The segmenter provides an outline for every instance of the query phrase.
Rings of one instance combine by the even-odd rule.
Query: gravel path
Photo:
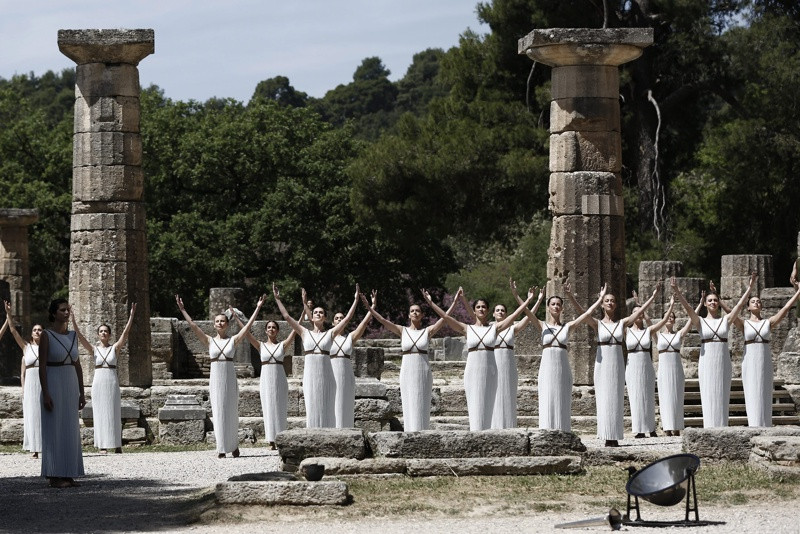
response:
[[[39,462],[24,454],[0,454],[0,532],[76,533],[81,532],[173,532],[250,534],[254,532],[311,533],[379,532],[383,534],[410,532],[451,532],[483,534],[500,531],[538,533],[552,532],[555,524],[602,516],[608,511],[582,506],[569,511],[528,513],[511,517],[497,516],[446,517],[341,519],[337,508],[306,508],[298,514],[262,507],[243,510],[243,520],[224,523],[189,524],[200,512],[213,504],[211,489],[216,483],[238,474],[277,470],[279,462],[276,452],[261,448],[243,448],[241,458],[217,459],[214,451],[158,453],[86,454],[84,458],[87,476],[81,479],[82,487],[62,490],[49,488],[39,474]],[[724,508],[705,506],[700,502],[700,519],[725,522],[721,525],[685,528],[678,532],[733,533],[762,531],[777,534],[798,532],[796,521],[785,502]],[[618,454],[644,452],[666,455],[679,452],[679,439],[631,440],[623,441]],[[646,519],[671,520],[683,518],[683,507],[659,508],[644,502],[641,512]],[[609,528],[592,527],[583,532],[602,532]],[[623,527],[623,531],[633,531],[636,527]],[[255,510],[257,518],[246,517]],[[591,447],[592,439],[582,438]]]

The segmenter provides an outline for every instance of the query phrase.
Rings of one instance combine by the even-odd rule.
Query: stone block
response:
[[[550,107],[550,133],[557,133],[568,131],[620,131],[620,111],[619,100],[618,96],[614,98],[565,98],[552,101]]]
[[[555,430],[530,430],[528,434],[530,442],[530,456],[547,456],[574,455],[585,452],[586,448],[577,435],[571,432],[567,432]]]
[[[754,255],[724,255],[721,259],[721,277],[719,289],[721,298],[725,300],[738,300],[747,287],[749,281],[750,273],[755,272],[758,276],[753,294],[759,294],[762,289],[768,287],[773,287],[773,259],[771,255]]]
[[[433,413],[440,416],[447,415],[467,415],[467,405],[463,385],[458,386],[444,386],[440,387],[439,401],[433,410]]]
[[[428,458],[465,458],[515,456],[527,456],[529,451],[529,436],[524,430],[506,430],[477,432],[448,430],[432,430],[421,432],[383,432],[367,434],[369,445],[375,457]]]
[[[288,412],[288,416],[292,417],[295,416],[300,416],[305,414],[304,403],[301,389],[298,387],[292,387],[290,386],[288,394],[287,404]]]
[[[135,427],[133,428],[127,428],[123,429],[122,434],[122,438],[123,442],[142,441],[146,441],[146,432],[145,428],[139,427]]]
[[[101,165],[97,166],[77,166],[73,168],[73,197],[75,201],[87,202],[141,201],[143,197],[144,181],[143,172],[141,166],[123,165]]]
[[[672,277],[680,278],[683,273],[683,264],[679,261],[642,261],[639,263],[638,274],[640,285],[643,280],[652,281],[667,281]]]
[[[568,474],[578,474],[582,472],[582,461],[580,456],[531,457],[523,456],[512,456],[499,458],[473,458],[411,459],[407,460],[407,475],[412,476],[484,476],[495,475],[506,476]]]
[[[230,482],[218,483],[215,489],[217,503],[224,504],[289,505],[345,505],[349,500],[348,486],[344,481],[322,481],[316,482],[294,481],[272,481]]]
[[[239,392],[238,413],[240,417],[263,417],[259,386],[239,386]]]
[[[0,389],[0,419],[17,418],[23,418],[22,405],[22,391],[20,386],[2,386]],[[15,368],[19,369],[19,363],[18,361]]]
[[[391,474],[400,474],[405,473],[406,467],[406,461],[403,459],[385,458],[367,458],[362,460],[358,460],[349,458],[325,457],[317,457],[313,458],[306,458],[301,462],[300,467],[311,464],[325,465],[325,476],[348,475]]]
[[[789,384],[800,384],[800,353],[796,352],[783,352],[778,356],[777,363],[777,369],[776,378],[780,379]]]
[[[195,420],[173,421],[160,419],[158,435],[161,444],[188,445],[203,442],[205,438],[205,420]]]
[[[585,99],[595,98],[600,99],[611,99],[618,102],[619,96],[619,71],[616,66],[586,65],[572,65],[560,67],[554,67],[551,72],[551,94],[553,100],[572,99],[580,98]]]
[[[22,443],[24,431],[24,419],[18,418],[4,418],[0,420],[0,443],[14,443],[12,444]]]
[[[596,171],[602,172],[617,173],[621,171],[621,138],[619,132],[575,132],[569,131],[550,135],[550,158],[549,171],[556,172]]]
[[[602,211],[599,206],[593,206],[592,202],[599,202],[599,198],[618,199],[621,203],[622,185],[620,175],[610,172],[555,172],[550,174],[549,189],[549,208],[554,215],[572,215],[584,213],[584,209],[594,212]],[[609,204],[608,209],[609,213],[621,215],[623,207]]]
[[[441,352],[437,349],[434,356],[434,360],[453,361],[464,361],[465,345],[465,337],[459,336],[455,337],[437,338],[441,340]]]
[[[89,63],[82,65],[78,65],[76,69],[76,99],[85,99],[91,101],[99,97],[129,97],[138,99],[141,91],[139,79],[138,67],[128,64],[111,65],[103,63]]]
[[[73,137],[73,167],[123,165],[142,166],[142,144],[140,134],[127,132],[98,132],[94,133],[75,133]]]
[[[143,254],[146,250],[146,235],[144,231],[138,230],[128,230],[114,231],[106,230],[102,231],[74,231],[70,233],[71,249],[71,262],[123,262],[139,260],[143,258]]]
[[[283,463],[290,466],[298,466],[303,459],[310,457],[328,456],[350,458],[361,460],[367,456],[367,447],[363,432],[356,429],[347,429],[308,428],[304,429],[292,429],[281,432],[276,436],[275,442]]]
[[[390,410],[390,404],[386,399],[370,398],[357,398],[355,401],[355,419],[362,420],[371,420],[382,421],[387,420],[396,414]]]
[[[635,59],[641,55],[642,49],[653,44],[653,28],[545,28],[534,30],[518,40],[518,53],[527,55],[532,59],[551,66],[568,65],[610,65],[617,66]]]
[[[380,398],[385,399],[387,396],[387,386],[383,383],[373,378],[357,378],[355,385],[355,398]]]
[[[751,439],[751,443],[753,453],[773,463],[784,466],[800,468],[800,435],[792,436],[756,436]]]
[[[395,386],[387,385],[386,393],[386,397],[390,404],[389,409],[393,413],[402,413],[402,404],[400,390],[399,386]],[[439,388],[434,387],[433,390],[432,395],[438,399],[440,395]],[[438,407],[438,402],[436,404]]]
[[[355,376],[365,378],[370,377],[380,380],[384,364],[384,352],[382,348],[374,347],[361,347],[355,346],[353,353],[353,367]]]
[[[538,415],[538,388],[530,386],[519,386],[517,392],[517,405],[518,415],[521,416]]]
[[[727,427],[723,428],[686,428],[683,435],[683,451],[697,455],[704,459],[738,461],[745,462],[749,460],[752,447],[751,440],[757,436],[800,436],[800,428],[794,427],[751,428],[747,427]]]
[[[92,96],[88,97],[78,96],[75,102],[74,132],[139,132],[140,120],[140,102],[138,97],[112,96]]]

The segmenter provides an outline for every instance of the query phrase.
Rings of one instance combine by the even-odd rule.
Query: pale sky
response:
[[[155,53],[139,63],[141,86],[156,84],[163,89],[167,97],[177,100],[205,100],[211,97],[228,97],[247,102],[258,82],[279,75],[287,76],[296,89],[317,97],[340,84],[352,82],[352,74],[364,58],[377,55],[391,72],[390,79],[397,80],[404,75],[414,53],[430,48],[447,49],[458,44],[459,36],[469,28],[480,34],[488,32],[488,27],[479,24],[475,12],[478,0],[163,0],[0,0],[0,77],[7,79],[16,74],[56,72],[76,65],[58,50],[56,33],[60,29],[117,28],[152,28],[155,32]]]

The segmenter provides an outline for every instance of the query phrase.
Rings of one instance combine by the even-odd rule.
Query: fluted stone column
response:
[[[126,346],[118,356],[118,372],[121,385],[148,386],[152,381],[150,342],[148,267],[143,195],[142,146],[139,130],[140,88],[137,64],[141,59],[154,52],[154,30],[58,30],[59,51],[77,63],[73,158],[73,193],[70,260],[69,299],[87,336],[94,340],[97,326],[104,322],[111,326],[115,337],[119,336],[127,321],[130,303],[137,302],[136,317]],[[90,355],[84,355],[87,384],[93,374],[94,366]]]
[[[28,226],[37,222],[39,217],[37,209],[21,209],[9,208],[0,210],[0,279],[5,280],[9,285],[10,301],[15,319],[26,329],[31,327],[31,316],[30,274],[28,244]]]
[[[652,29],[549,29],[535,30],[519,41],[519,53],[552,67],[552,99],[550,113],[550,205],[553,221],[548,259],[548,295],[561,293],[561,283],[568,277],[582,304],[587,305],[594,301],[602,285],[607,282],[616,295],[620,313],[624,312],[626,298],[623,202],[621,177],[621,149],[618,66],[635,59],[654,41]],[[586,327],[575,330],[571,339],[569,352],[576,384],[592,384],[595,337]]]

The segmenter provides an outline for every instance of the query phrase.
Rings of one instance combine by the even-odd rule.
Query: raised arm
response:
[[[525,317],[515,326],[515,331],[522,331],[529,322],[541,331],[542,328],[541,321],[535,316],[544,294],[544,287],[539,292],[539,297],[532,309],[524,308]],[[518,293],[515,281],[510,279],[510,286],[513,295],[518,304],[522,304],[524,302],[518,294]]]
[[[608,285],[604,284],[600,291],[598,299],[588,308],[581,313],[582,314],[575,319],[567,323],[567,326],[571,328],[574,325],[585,324],[596,328],[596,324],[591,317],[594,312],[601,303],[608,290]]]
[[[293,328],[283,343],[284,350],[288,350],[291,346],[294,340],[296,333]],[[301,321],[306,310],[302,308],[300,318],[298,321],[299,322]]]
[[[70,316],[72,320],[74,330],[77,336],[80,343],[90,354],[94,355],[94,347],[81,332],[77,322],[77,320],[72,308],[70,304],[69,308]]]
[[[794,294],[779,312],[769,318],[770,326],[773,326],[777,324],[782,320],[783,320],[791,308],[795,305],[798,300],[800,296],[800,285],[799,283]]]
[[[290,325],[294,332],[302,336],[304,328],[301,324],[289,315],[285,307],[281,301],[279,295],[279,291],[274,282],[273,284],[273,293],[275,300],[280,312],[284,319]],[[306,306],[304,302],[304,311]]]
[[[654,324],[650,330],[651,337],[656,338],[658,333],[663,327],[666,323],[670,314],[672,311],[674,306],[675,300],[673,295],[670,299],[669,305],[662,319],[658,322]]]
[[[205,347],[208,347],[209,343],[209,336],[198,327],[186,311],[182,299],[176,294],[175,296],[177,304],[184,318],[187,322],[189,324],[190,328]]]
[[[422,288],[422,294],[428,305],[442,318],[431,327],[431,335],[440,328],[443,323],[447,323],[452,329],[459,333],[466,335],[466,331],[467,325],[456,320],[448,315],[453,309],[462,290],[460,287],[457,294],[454,298],[454,300],[447,312],[446,312],[433,302],[428,291]]]
[[[371,306],[367,306],[367,312],[365,316],[357,327],[352,333],[352,338],[353,342],[359,340],[363,335],[367,327],[373,316],[370,311],[371,308],[375,308],[377,304],[377,291],[373,289],[371,293]]]
[[[301,297],[303,313],[299,322],[303,322],[302,321],[304,317],[308,320],[312,319],[313,314],[313,310],[309,307],[309,300],[305,288],[301,288]]]
[[[259,313],[267,297],[266,292],[258,300],[256,308],[246,324],[239,332],[232,337],[233,343],[238,344],[241,340],[249,331],[252,325]]]
[[[402,336],[402,326],[393,323],[387,320],[372,307],[370,305],[365,296],[361,293],[360,298],[362,302],[369,310],[371,315],[382,325],[389,331],[393,333],[398,336]]]
[[[653,292],[650,298],[642,304],[639,308],[639,310],[633,313],[624,319],[624,325],[628,327],[634,324],[638,317],[644,314],[649,306],[651,305],[655,298],[661,286],[661,282],[659,282]]]
[[[260,351],[260,346],[259,341],[250,331],[250,329],[245,329],[245,325],[240,318],[237,312],[233,310],[232,316],[236,321],[240,328],[240,331],[245,331],[245,336],[248,340],[253,348]],[[294,331],[292,331],[292,335],[294,335]]]
[[[344,330],[347,325],[354,315],[359,299],[360,289],[358,284],[356,284],[355,291],[354,299],[352,304],[348,312],[344,318],[332,329],[332,334],[334,337],[340,335]]]
[[[798,263],[800,263],[800,258],[799,258],[795,261],[792,272],[790,276],[790,284],[795,287],[797,288],[799,283],[798,278]]]
[[[670,284],[673,294],[677,298],[684,308],[690,320],[690,322],[699,332],[700,328],[700,317],[690,305],[678,287],[675,277],[674,276],[670,278]]]
[[[457,293],[458,296],[463,305],[463,307],[467,314],[473,322],[476,320],[476,316],[472,307],[468,301],[463,290],[463,288],[459,287],[459,291]]]
[[[133,303],[131,306],[129,317],[125,327],[116,343],[113,345],[115,350],[125,345],[127,341],[131,328],[136,308],[136,303]]]
[[[748,287],[742,295],[736,305],[727,313],[727,318],[730,323],[732,321],[741,326],[741,319],[739,315],[745,304],[748,300],[757,279],[757,275],[754,271],[751,275]]]
[[[577,312],[579,316],[584,314],[585,310],[577,301],[574,294],[571,289],[571,283],[568,281],[563,284],[564,291],[571,304]]]
[[[11,303],[8,301],[4,301],[5,308],[6,312],[6,322],[0,330],[0,339],[5,332],[6,328],[8,328],[12,334],[19,347],[24,350],[27,343],[22,337],[17,330],[13,322],[12,312],[11,308]]]
[[[524,311],[526,311],[530,303],[537,294],[535,288],[531,287],[528,292],[528,299],[518,307],[512,314],[508,314],[504,320],[496,324],[496,331],[500,332],[513,325],[517,316]],[[537,302],[537,306],[541,302],[542,292],[538,292],[539,297]]]
[[[695,309],[695,314],[699,314],[704,302],[706,293],[705,291],[701,291],[700,299]],[[692,325],[692,321],[688,320],[684,326],[683,326],[679,332],[682,339],[690,329]]]
[[[731,309],[720,297],[719,302],[720,308],[727,314],[731,313]],[[719,294],[713,280],[709,280],[709,290],[713,293],[717,294],[719,297]]]

